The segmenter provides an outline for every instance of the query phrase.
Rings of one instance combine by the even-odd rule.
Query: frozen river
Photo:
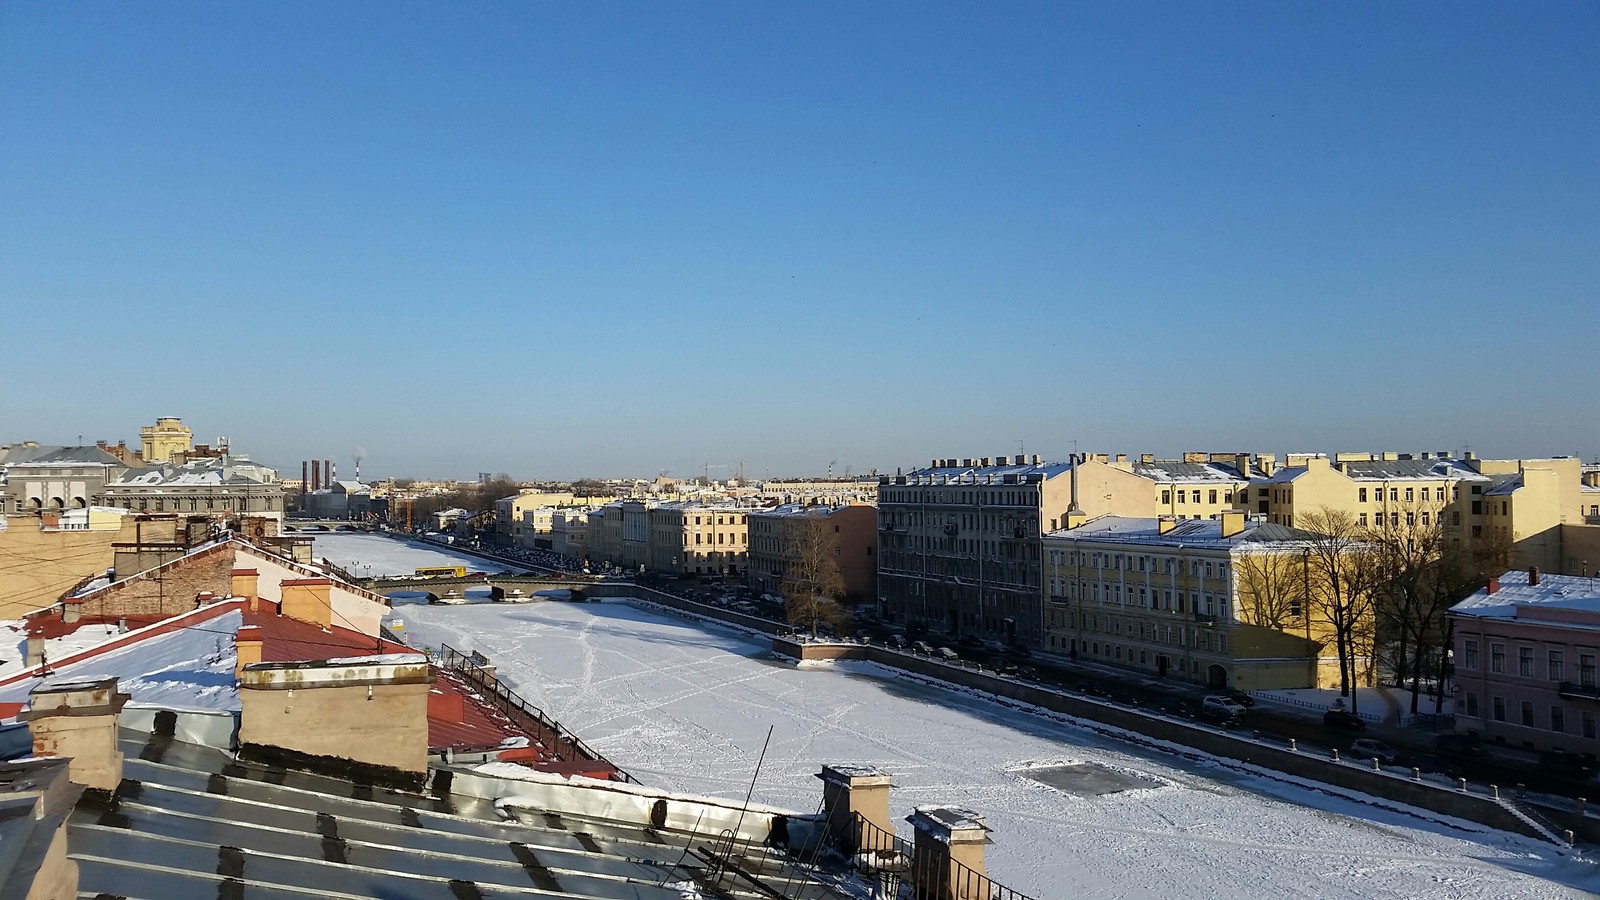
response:
[[[773,741],[753,797],[761,802],[805,812],[818,808],[818,770],[827,763],[871,763],[894,773],[892,809],[898,822],[916,805],[954,803],[979,811],[993,829],[989,873],[1001,882],[1038,898],[1475,898],[1583,897],[1600,890],[1598,867],[1543,843],[1474,825],[1389,811],[1228,767],[1152,751],[1084,727],[861,664],[805,670],[767,659],[767,640],[615,602],[580,604],[546,602],[524,605],[412,606],[399,610],[413,643],[482,651],[517,690],[647,785],[726,798],[743,798],[770,725]],[[441,551],[373,536],[318,536],[317,555],[381,565],[400,573],[431,563]]]
[[[892,809],[898,822],[916,805],[951,803],[967,806],[985,815],[994,843],[988,849],[990,875],[1038,898],[1380,897],[1542,898],[1587,896],[1600,886],[1596,866],[1535,841],[1465,823],[1450,824],[1385,810],[1225,767],[1151,751],[1076,725],[912,679],[869,664],[805,670],[766,659],[767,642],[733,631],[691,623],[619,602],[568,604],[550,602],[519,606],[409,607],[402,613],[414,643],[481,651],[520,692],[646,784],[726,798],[743,798],[770,725],[773,739],[754,798],[803,812],[818,808],[821,764],[872,763],[893,773]]]

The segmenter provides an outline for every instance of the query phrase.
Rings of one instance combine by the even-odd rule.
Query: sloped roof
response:
[[[1216,519],[1190,520],[1177,520],[1169,531],[1160,534],[1160,519],[1112,516],[1100,516],[1075,528],[1059,530],[1045,535],[1051,538],[1146,545],[1227,548],[1242,544],[1267,544],[1304,542],[1318,537],[1312,532],[1263,521],[1246,520],[1243,530],[1226,538],[1221,537],[1221,521]]]
[[[80,868],[80,893],[89,896],[165,897],[235,896],[303,900],[310,897],[343,898],[581,897],[682,900],[709,877],[703,859],[689,850],[697,834],[605,817],[580,807],[546,809],[530,821],[505,821],[490,802],[459,794],[424,796],[388,793],[345,780],[235,761],[219,750],[124,730],[118,742],[125,758],[123,783],[115,810],[101,815],[79,813],[69,831],[69,847]],[[824,900],[845,895],[790,870],[785,895],[800,900]],[[782,865],[782,858],[757,846],[747,852]],[[743,888],[738,895],[773,896]],[[775,876],[770,890],[786,886]]]
[[[19,446],[11,448],[0,457],[0,464],[9,467],[92,465],[123,467],[128,465],[112,454],[94,445],[70,446],[52,446],[33,447]]]
[[[1471,481],[1487,481],[1487,477],[1480,474],[1463,461],[1449,458],[1426,459],[1366,460],[1343,461],[1337,464],[1354,480],[1431,480],[1444,478]]]
[[[1486,587],[1477,591],[1451,608],[1450,614],[1483,618],[1517,619],[1520,613],[1536,612],[1540,609],[1556,609],[1569,611],[1600,612],[1600,579],[1541,573],[1538,585],[1530,585],[1530,573],[1524,570],[1511,570],[1499,576],[1497,590],[1491,594]]]

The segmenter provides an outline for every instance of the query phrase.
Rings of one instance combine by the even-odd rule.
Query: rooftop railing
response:
[[[521,726],[558,761],[596,761],[610,765],[615,772],[615,780],[637,783],[634,778],[589,747],[576,735],[564,730],[559,723],[545,715],[539,708],[527,702],[485,668],[483,656],[476,654],[465,654],[447,645],[441,645],[437,660],[438,664],[459,673],[471,684],[482,692],[482,699],[498,710],[516,719]]]

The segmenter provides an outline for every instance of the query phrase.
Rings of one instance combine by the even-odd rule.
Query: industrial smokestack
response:
[[[331,459],[324,460],[324,474],[323,487],[330,488],[333,482],[333,463]]]
[[[309,461],[302,461],[302,491],[303,493],[309,489],[309,481],[308,479]]]
[[[320,489],[321,469],[321,460],[311,460],[311,489],[314,491]]]

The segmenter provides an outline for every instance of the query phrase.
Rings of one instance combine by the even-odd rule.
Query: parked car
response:
[[[1325,727],[1346,730],[1358,731],[1365,730],[1366,724],[1361,718],[1345,710],[1334,709],[1326,712],[1323,720]]]
[[[905,649],[908,645],[907,639],[904,634],[894,633],[888,636],[885,643],[898,649]]]
[[[950,648],[941,646],[934,649],[933,654],[936,658],[949,662],[960,660],[960,655]]]
[[[1391,765],[1396,761],[1398,754],[1394,749],[1381,740],[1362,738],[1352,742],[1349,752],[1350,757],[1356,759],[1375,759],[1384,765]]]
[[[1435,747],[1439,752],[1466,756],[1487,756],[1487,751],[1476,737],[1463,734],[1444,734],[1436,737],[1435,742]]]
[[[1212,709],[1221,713],[1226,713],[1236,719],[1245,716],[1245,707],[1240,703],[1235,703],[1234,698],[1222,697],[1221,693],[1214,693],[1200,702],[1200,709]]]
[[[926,642],[921,640],[916,640],[911,643],[911,647],[915,652],[928,655],[934,654],[934,648]]]
[[[980,649],[984,647],[985,641],[976,635],[970,634],[961,637],[958,642],[958,646],[973,649]]]
[[[1201,711],[1209,717],[1216,718],[1225,717],[1231,719],[1240,719],[1247,713],[1245,707],[1229,698],[1221,695],[1212,695],[1204,698],[1201,703]]]
[[[1539,765],[1541,769],[1552,774],[1573,778],[1587,779],[1595,774],[1597,766],[1593,758],[1578,753],[1553,751],[1540,754]]]
[[[1222,695],[1247,708],[1253,708],[1256,704],[1255,698],[1243,691],[1235,688],[1231,688],[1224,691]]]

